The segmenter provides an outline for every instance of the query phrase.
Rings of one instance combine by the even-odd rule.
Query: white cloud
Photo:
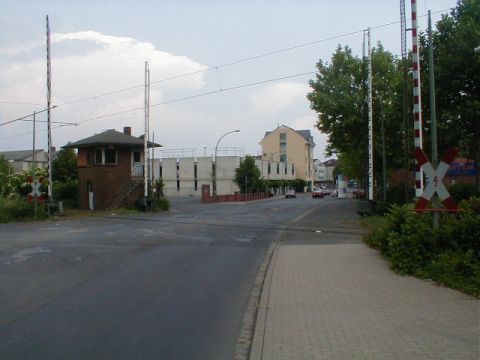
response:
[[[259,112],[274,113],[283,110],[297,103],[305,103],[307,93],[309,92],[309,88],[308,84],[292,82],[282,82],[264,88],[261,90],[250,95],[251,110]]]
[[[52,104],[59,105],[74,100],[91,97],[120,89],[135,87],[131,90],[59,107],[52,112],[52,119],[58,121],[76,122],[95,117],[143,106],[144,100],[144,68],[145,60],[149,62],[152,85],[151,90],[151,104],[182,96],[186,96],[197,93],[205,84],[205,66],[185,56],[180,56],[157,50],[152,43],[139,41],[133,38],[105,35],[92,30],[62,34],[52,34],[51,42],[52,54]],[[0,72],[0,100],[31,103],[46,103],[46,64],[44,51],[31,51],[45,46],[44,42],[31,42],[6,49],[0,49],[0,54],[8,54],[12,57],[2,59],[2,72]],[[137,111],[122,116],[110,117],[85,123],[85,126],[76,127],[74,133],[70,127],[55,131],[54,138],[56,146],[61,146],[71,140],[75,140],[109,128],[121,129],[124,125],[130,125],[136,128],[138,133],[143,127],[143,111]],[[40,107],[31,108],[14,106],[0,103],[0,123],[32,112]],[[30,123],[18,122],[1,129],[3,134],[16,134],[30,130]],[[18,139],[2,140],[2,148],[14,147],[18,149]],[[170,81],[153,83],[158,80],[189,73],[195,74]]]
[[[296,130],[310,130],[316,144],[314,151],[314,156],[322,160],[326,160],[325,159],[324,151],[327,144],[327,135],[319,131],[315,126],[318,119],[316,114],[314,113],[296,119],[291,123],[286,125]]]

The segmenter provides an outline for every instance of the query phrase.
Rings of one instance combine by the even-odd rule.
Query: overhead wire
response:
[[[189,96],[178,98],[157,103],[149,105],[151,107],[155,107],[179,102],[211,95],[223,92],[230,91],[253,86],[269,83],[277,81],[285,80],[303,76],[315,74],[317,72],[312,71],[310,72],[306,72],[263,80],[245,84],[238,85],[230,87],[201,93]],[[144,106],[142,106],[107,114],[86,119],[71,123],[63,122],[62,125],[53,128],[58,128],[71,125],[79,125],[84,123],[109,117],[111,117],[137,111],[144,110]],[[5,140],[32,134],[33,132],[24,133],[4,138],[0,138],[0,140]],[[40,130],[37,132],[42,132],[47,130]]]
[[[156,84],[194,75],[212,70],[216,70],[227,67],[282,53],[298,49],[341,38],[363,33],[364,29],[342,34],[332,36],[322,39],[301,44],[249,57],[215,66],[211,66],[204,69],[198,70],[191,72],[176,75],[153,81],[149,84]],[[73,100],[53,106],[51,109],[86,101],[92,100],[111,95],[139,88],[143,88],[144,84],[111,91],[88,97]],[[122,114],[139,110],[141,108],[134,108],[129,110],[121,111],[117,113],[103,115],[89,120],[84,120],[83,122]],[[226,88],[196,95],[190,97],[182,98],[181,101],[188,99],[210,95],[226,90],[232,90],[235,88]],[[370,27],[372,29],[377,29],[399,24],[401,20]],[[1,123],[0,126],[9,124],[26,118],[33,115],[29,114],[24,116]],[[452,9],[448,8],[432,12],[434,14],[443,13]],[[0,103],[9,103],[14,104],[14,102],[0,101]],[[47,108],[36,112],[38,113],[47,111]],[[417,17],[427,17],[426,13]],[[15,103],[27,105],[29,103]],[[150,106],[156,106],[164,103],[156,104]],[[33,103],[30,105],[42,105]]]

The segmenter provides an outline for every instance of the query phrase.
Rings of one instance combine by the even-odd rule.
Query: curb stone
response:
[[[250,356],[255,328],[260,302],[262,291],[265,283],[266,275],[270,265],[274,252],[279,245],[279,240],[274,240],[270,245],[254,281],[248,302],[247,308],[244,315],[239,336],[236,345],[233,360],[248,360]]]

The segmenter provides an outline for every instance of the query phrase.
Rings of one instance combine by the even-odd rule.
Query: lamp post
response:
[[[214,162],[215,160],[215,165],[213,169],[213,195],[217,195],[217,154],[218,146],[221,140],[227,135],[233,133],[237,133],[241,131],[237,129],[238,130],[233,130],[226,133],[221,136],[217,142],[215,149],[215,155]]]

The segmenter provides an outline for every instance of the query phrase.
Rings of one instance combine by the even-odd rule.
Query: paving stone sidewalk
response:
[[[479,301],[462,293],[411,277],[395,275],[376,251],[359,244],[310,245],[283,244],[278,247],[273,256],[264,285],[250,358],[251,360],[340,359],[390,360],[429,359],[476,360],[480,359],[479,345],[480,331],[479,327],[480,305]]]

